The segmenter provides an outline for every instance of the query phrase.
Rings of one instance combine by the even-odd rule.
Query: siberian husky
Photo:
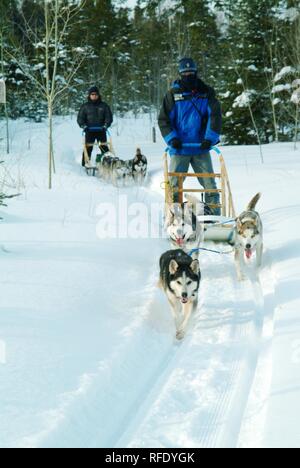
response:
[[[101,177],[108,182],[111,180],[111,172],[113,163],[117,161],[118,159],[112,153],[108,152],[103,155],[103,156],[100,163],[98,165],[98,171],[99,177]]]
[[[183,205],[177,204],[168,205],[165,223],[165,227],[171,241],[172,248],[176,249],[180,248],[187,253],[194,249],[199,248],[204,239],[204,225],[197,220],[197,217],[211,214],[209,207],[195,197],[187,195],[186,196],[187,201]]]
[[[148,164],[147,159],[142,153],[140,149],[138,147],[135,158],[132,161],[132,173],[134,181],[138,184],[142,184],[146,177],[147,173],[147,168]]]
[[[132,180],[132,171],[129,165],[128,166],[128,161],[124,161],[119,159],[120,160],[116,160],[112,163],[111,170],[111,177],[112,183],[116,186],[123,186],[127,185],[128,181]]]
[[[184,337],[191,314],[197,309],[198,301],[198,295],[201,278],[200,265],[197,259],[193,259],[182,250],[178,249],[169,251],[162,255],[160,262],[160,280],[159,285],[165,292],[171,307],[175,322],[176,330],[176,338],[181,341]]]
[[[257,268],[260,268],[262,264],[263,246],[263,225],[259,214],[255,209],[257,204],[261,197],[261,193],[258,193],[251,201],[248,206],[246,211],[239,216],[236,221],[236,226],[234,234],[235,256],[236,267],[239,281],[243,281],[245,277],[242,271],[243,264],[247,261],[250,261],[255,251],[256,253],[256,262]]]

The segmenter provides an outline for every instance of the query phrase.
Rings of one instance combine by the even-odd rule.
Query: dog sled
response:
[[[219,172],[211,173],[173,173],[169,171],[169,149],[167,149],[164,155],[164,180],[165,200],[166,206],[170,205],[174,203],[174,192],[178,193],[178,202],[181,206],[184,201],[184,194],[200,194],[204,203],[205,194],[213,194],[218,193],[220,196],[220,204],[208,204],[209,208],[214,209],[219,208],[221,212],[220,216],[205,215],[201,216],[197,216],[198,221],[204,223],[204,240],[209,241],[227,243],[231,243],[233,232],[233,227],[236,215],[231,187],[227,170],[224,158],[219,148],[213,146],[212,151],[215,152],[219,160]],[[189,188],[184,185],[185,180],[190,181],[196,178],[215,178],[217,182],[218,188],[213,190],[211,189]],[[178,178],[178,189],[173,188],[171,182],[171,178]],[[199,149],[199,144],[188,144],[183,147],[193,147]]]
[[[148,160],[141,152],[140,148],[137,148],[134,158],[129,160],[121,160],[116,154],[114,150],[111,136],[110,137],[108,142],[96,142],[89,144],[84,139],[83,146],[83,157],[85,169],[88,176],[97,176],[108,183],[112,183],[116,187],[123,187],[132,186],[132,184],[140,186],[146,181]],[[100,151],[96,157],[96,164],[92,166],[89,156],[88,148],[96,148]]]
[[[114,155],[114,150],[111,136],[108,142],[96,142],[89,144],[85,142],[85,138],[84,137],[83,144],[83,154],[85,166],[85,170],[88,176],[96,176],[99,170],[99,166],[101,163],[103,155],[104,157],[104,153],[103,149],[108,147],[111,154]],[[91,148],[96,148],[101,152],[97,154],[96,159],[96,164],[92,165],[90,160],[89,158],[88,149]]]
[[[108,183],[112,183],[116,187],[120,188],[128,187],[132,187],[133,185],[140,186],[144,184],[147,176],[147,158],[142,153],[138,147],[134,159],[123,160],[110,153],[104,154],[99,164],[98,162],[98,176]]]

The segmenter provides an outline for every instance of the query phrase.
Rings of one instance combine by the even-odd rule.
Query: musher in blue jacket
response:
[[[159,119],[160,129],[165,140],[170,147],[171,160],[170,171],[176,173],[187,173],[191,164],[196,173],[214,173],[210,151],[211,147],[217,144],[220,138],[222,121],[221,103],[217,100],[214,89],[206,85],[198,76],[198,69],[193,59],[183,58],[179,64],[180,80],[174,82],[172,88],[165,96]],[[199,183],[206,189],[217,189],[215,178],[200,178]],[[205,200],[208,205],[220,205],[219,193],[215,194],[206,194]],[[178,178],[172,178],[171,182],[174,192],[175,203],[179,200],[177,190],[178,186]],[[182,148],[185,143],[198,143],[202,146],[198,151],[193,148]],[[212,210],[216,216],[220,214],[220,207],[213,206]]]

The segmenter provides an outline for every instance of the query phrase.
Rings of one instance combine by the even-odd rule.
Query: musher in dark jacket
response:
[[[107,143],[107,129],[112,125],[113,119],[112,111],[107,103],[103,102],[98,88],[95,86],[90,89],[88,95],[88,101],[81,106],[77,120],[78,124],[85,132],[85,138],[86,144],[92,144],[96,141],[103,143]],[[91,159],[93,148],[92,146],[87,149],[88,151],[89,159]],[[102,149],[102,153],[109,151],[109,147],[103,146]],[[82,165],[85,166],[85,159],[83,154]]]
[[[216,97],[214,89],[206,85],[198,76],[197,67],[193,59],[183,58],[179,64],[180,80],[174,82],[172,88],[165,97],[159,118],[159,124],[161,132],[165,140],[170,147],[171,160],[170,171],[176,173],[188,173],[190,164],[196,173],[214,173],[210,149],[219,142],[221,132],[222,118],[221,106]],[[215,178],[199,178],[200,184],[206,189],[217,189]],[[208,205],[220,205],[219,193],[215,194],[206,194],[205,200]],[[171,178],[171,184],[174,190],[174,201],[178,203],[178,178]],[[199,150],[192,148],[182,148],[185,143],[200,143]],[[220,214],[220,207],[211,208],[216,216]]]

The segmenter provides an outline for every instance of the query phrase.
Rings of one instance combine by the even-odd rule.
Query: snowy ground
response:
[[[231,179],[237,211],[242,211],[256,191],[263,191],[260,207],[265,227],[265,259],[259,282],[249,269],[249,280],[242,284],[237,283],[232,256],[202,255],[201,303],[184,343],[174,342],[173,322],[165,299],[157,287],[159,256],[170,247],[165,239],[98,239],[99,204],[108,202],[116,208],[126,195],[128,204],[139,203],[147,209],[162,201],[163,193],[161,189],[163,141],[155,145],[149,142],[149,124],[144,120],[123,119],[113,133],[118,154],[125,158],[132,157],[134,148],[140,145],[150,161],[149,183],[146,187],[119,190],[84,174],[79,164],[81,137],[74,120],[58,120],[56,127],[56,154],[57,172],[52,193],[47,190],[47,169],[44,125],[19,122],[12,123],[13,154],[6,158],[6,183],[23,194],[1,211],[3,221],[0,228],[1,266],[0,297],[0,447],[300,447],[300,287],[299,195],[300,153],[290,144],[275,144],[264,147],[265,165],[261,165],[257,147],[223,148]],[[151,229],[157,228],[160,221],[151,219]],[[146,210],[143,221],[150,221]]]

